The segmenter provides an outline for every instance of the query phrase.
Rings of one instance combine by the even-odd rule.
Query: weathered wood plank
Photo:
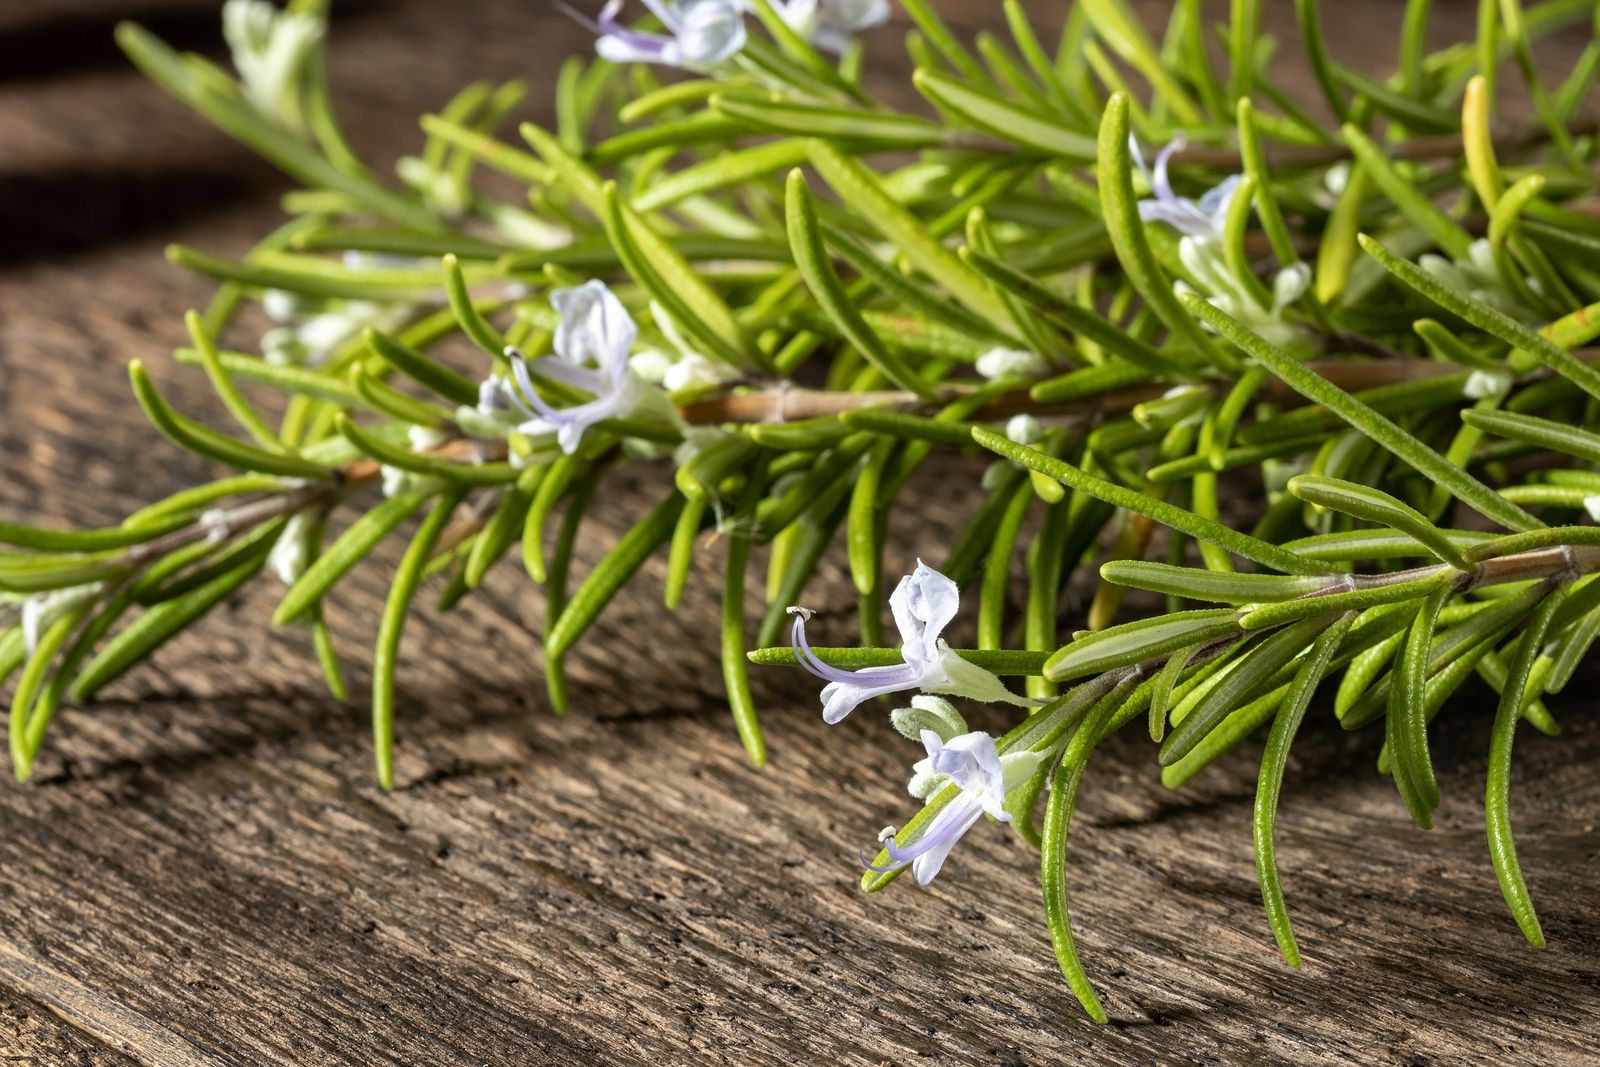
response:
[[[16,992],[11,983],[0,985],[0,1056],[0,1062],[27,1064],[69,1064],[78,1067],[132,1067],[139,1061],[66,1022],[42,1002],[30,999]]]
[[[267,631],[268,589],[244,595],[89,708],[65,713],[33,786],[0,788],[0,1049],[36,1062],[241,1064],[778,1062],[1229,1063],[1592,1062],[1600,993],[1600,911],[1593,889],[1600,853],[1600,734],[1582,687],[1560,708],[1568,736],[1520,738],[1514,818],[1551,949],[1527,950],[1505,912],[1483,852],[1481,794],[1489,715],[1465,701],[1441,721],[1436,751],[1446,803],[1433,834],[1414,831],[1392,789],[1370,769],[1379,739],[1310,722],[1291,768],[1280,835],[1286,885],[1309,963],[1297,974],[1279,963],[1258,904],[1249,850],[1250,756],[1235,757],[1179,795],[1160,788],[1150,747],[1128,737],[1109,746],[1088,773],[1071,885],[1084,952],[1114,1023],[1089,1024],[1057,977],[1040,920],[1033,855],[997,830],[976,830],[933,889],[858,894],[856,849],[912,809],[899,784],[915,752],[872,713],[827,730],[805,680],[780,673],[758,677],[774,755],[767,771],[748,768],[721,708],[708,594],[695,593],[677,617],[663,617],[654,594],[665,568],[652,560],[639,592],[612,607],[572,665],[577,711],[563,720],[547,714],[534,641],[543,594],[509,569],[451,617],[420,616],[408,636],[396,793],[373,787],[363,712],[325,697],[298,631]],[[207,473],[157,440],[128,398],[122,364],[147,357],[176,402],[201,415],[219,413],[201,376],[159,358],[182,339],[180,313],[207,290],[161,263],[160,241],[176,238],[232,254],[272,223],[274,178],[119,66],[89,61],[0,99],[0,203],[29,229],[0,254],[0,510],[94,524]],[[336,73],[351,127],[380,159],[415,147],[414,117],[472,76],[529,76],[542,109],[557,55],[581,45],[582,31],[525,4],[410,3],[361,7],[339,38]],[[345,583],[332,621],[359,674],[394,553]],[[1327,7],[1335,47],[1382,68],[1398,11],[1376,1]],[[942,509],[896,522],[895,555],[938,550],[978,468],[958,466],[941,484]],[[834,559],[813,602],[841,640],[854,631],[848,579]],[[586,566],[610,546],[627,512],[604,508],[579,552]],[[1471,4],[1439,4],[1442,31],[1471,24]],[[969,0],[967,26],[990,24],[988,4]]]

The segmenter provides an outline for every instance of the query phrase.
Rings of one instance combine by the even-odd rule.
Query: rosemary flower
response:
[[[667,30],[667,35],[633,30],[615,19],[623,6],[623,0],[609,0],[595,19],[587,18],[558,0],[559,7],[598,34],[595,51],[603,58],[616,63],[654,63],[690,69],[714,68],[738,54],[747,40],[743,19],[743,4],[737,0],[644,0],[645,5]]]
[[[845,52],[856,34],[887,21],[890,13],[889,0],[788,0],[787,4],[775,1],[774,6],[781,18],[798,33],[819,48],[837,53]]]
[[[336,307],[297,321],[290,320],[263,333],[260,344],[264,358],[274,364],[316,367],[327,361],[341,347],[355,338],[368,326],[390,331],[410,316],[410,308],[360,301],[348,301]],[[282,313],[283,302],[264,300],[263,306],[274,319]]]
[[[619,300],[602,282],[593,279],[579,287],[553,291],[550,301],[561,317],[553,339],[554,355],[530,361],[513,346],[505,351],[511,362],[512,380],[491,378],[480,387],[480,400],[475,414],[483,419],[530,436],[554,434],[558,446],[567,454],[575,452],[586,429],[599,422],[647,410],[671,411],[662,394],[641,381],[628,365],[638,328]],[[533,374],[592,395],[593,399],[565,408],[555,408],[538,393]],[[524,420],[513,425],[509,422],[519,411]]]
[[[1178,245],[1179,259],[1200,287],[1199,292],[1210,302],[1272,343],[1283,344],[1293,340],[1299,331],[1284,319],[1284,312],[1306,292],[1312,276],[1305,264],[1293,264],[1274,275],[1271,302],[1265,306],[1228,265],[1221,247],[1226,217],[1242,175],[1231,175],[1195,200],[1174,194],[1168,172],[1171,156],[1185,147],[1186,139],[1179,133],[1157,155],[1153,169],[1147,167],[1136,142],[1130,137],[1131,154],[1154,196],[1137,203],[1141,220],[1164,222],[1183,233]],[[1181,292],[1189,288],[1181,281],[1175,287]]]
[[[1462,392],[1464,397],[1475,400],[1496,396],[1506,393],[1514,383],[1515,378],[1509,371],[1497,370],[1473,370],[1464,384]]]
[[[1005,426],[1005,434],[1011,440],[1021,445],[1032,446],[1043,438],[1044,432],[1042,425],[1037,417],[1028,413],[1019,413],[1008,420]]]
[[[799,663],[811,673],[827,682],[822,692],[824,722],[837,724],[860,704],[874,697],[915,689],[960,696],[982,702],[1002,702],[1031,707],[1037,702],[1011,693],[995,674],[970,663],[952,651],[940,635],[959,611],[958,585],[919,560],[915,572],[901,579],[889,601],[901,638],[901,664],[848,671],[825,664],[814,654],[806,638],[805,625],[812,613],[801,606],[787,609],[794,617],[791,639]]]
[[[223,33],[247,97],[261,113],[281,125],[298,130],[304,125],[299,108],[300,83],[306,65],[327,29],[322,19],[309,13],[284,11],[266,0],[227,0],[222,9]]]
[[[917,884],[926,886],[936,877],[953,846],[986,814],[1001,822],[1011,822],[1011,814],[1005,809],[1006,795],[1029,780],[1043,759],[1043,754],[1025,751],[1000,755],[993,737],[984,731],[973,731],[946,739],[933,729],[923,729],[920,736],[927,756],[914,766],[913,789],[922,788],[929,797],[953,783],[961,791],[940,809],[917,840],[902,846],[892,832],[881,841],[893,862],[883,868],[867,864],[872,870],[889,871],[910,865]]]
[[[697,389],[723,384],[738,377],[738,372],[719,361],[707,356],[686,336],[669,311],[658,302],[652,301],[650,305],[651,319],[669,346],[642,349],[630,358],[630,368],[643,380],[653,385],[658,385],[669,394],[689,389]]]
[[[1157,155],[1153,170],[1147,167],[1136,141],[1131,143],[1132,156],[1154,197],[1138,201],[1138,210],[1142,220],[1165,222],[1187,235],[1201,240],[1214,240],[1220,238],[1227,211],[1241,176],[1232,175],[1203,194],[1198,201],[1173,193],[1168,176],[1168,166],[1171,156],[1186,147],[1186,139],[1179,133]]]
[[[697,390],[719,385],[728,379],[726,369],[719,363],[697,352],[684,353],[676,357],[660,348],[647,348],[630,357],[629,367],[638,378],[647,383],[659,386],[669,394],[692,389]]]

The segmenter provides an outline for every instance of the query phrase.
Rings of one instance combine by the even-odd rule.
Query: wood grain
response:
[[[304,633],[266,627],[273,589],[251,590],[88,707],[63,714],[34,784],[0,789],[0,1049],[10,1061],[51,1064],[1104,1063],[1594,1063],[1600,986],[1600,742],[1588,680],[1555,706],[1567,735],[1519,737],[1514,808],[1520,851],[1552,947],[1528,950],[1505,912],[1484,852],[1481,800],[1491,705],[1480,690],[1451,705],[1434,733],[1445,804],[1433,833],[1419,833],[1374,765],[1379,737],[1342,734],[1325,715],[1308,724],[1288,774],[1279,849],[1307,965],[1294,974],[1279,962],[1259,907],[1249,846],[1253,746],[1175,795],[1160,788],[1152,750],[1130,735],[1109,745],[1088,772],[1072,852],[1071,892],[1083,950],[1113,1019],[1101,1028],[1084,1018],[1056,973],[1041,920],[1034,855],[997,829],[978,828],[930,891],[902,885],[871,899],[857,892],[857,849],[913,809],[900,784],[915,752],[871,712],[824,729],[812,685],[779,671],[756,678],[774,760],[764,772],[747,766],[721,704],[710,595],[697,591],[675,617],[658,608],[664,562],[655,559],[573,659],[574,714],[548,714],[536,644],[543,594],[509,568],[449,617],[421,613],[407,634],[396,792],[374,788],[363,709],[334,703],[315,680]],[[0,486],[0,516],[95,524],[213,472],[161,443],[129,399],[123,364],[143,357],[176,404],[204,418],[220,415],[202,376],[163,359],[206,286],[164,265],[165,239],[235,255],[275,221],[279,178],[138,79],[106,45],[114,17],[132,14],[197,47],[210,39],[213,4],[73,2],[0,10],[0,144]],[[376,160],[415,149],[414,118],[471,77],[527,77],[543,115],[557,57],[584,44],[584,32],[535,2],[341,4],[333,75],[351,127]],[[927,514],[897,517],[893,557],[935,551],[972,497],[978,466],[958,463],[933,477]],[[1400,6],[1368,1],[1327,6],[1334,50],[1372,70],[1388,65]],[[393,562],[392,550],[342,585],[332,622],[358,676]],[[651,471],[615,488],[579,548],[587,567],[665,481]],[[825,634],[849,641],[853,600],[840,558],[830,560],[812,600]],[[939,3],[968,31],[998,22],[988,0]],[[1469,32],[1474,4],[1438,4],[1440,40]],[[712,579],[721,553],[712,547],[699,566]]]

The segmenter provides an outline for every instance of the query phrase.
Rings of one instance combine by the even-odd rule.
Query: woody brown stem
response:
[[[127,561],[137,566],[212,536],[214,529],[221,527],[230,537],[315,505],[331,507],[342,494],[379,478],[383,465],[368,457],[349,462],[336,470],[334,480],[327,483],[305,485],[271,493],[225,510],[217,528],[197,521],[165,535],[132,547],[126,553]],[[462,439],[448,442],[428,453],[437,457],[468,460],[483,457],[484,443]]]
[[[706,398],[679,407],[679,415],[690,425],[779,423],[832,416],[872,407],[911,411],[925,406],[921,398],[908,391],[840,392],[792,387]],[[1169,386],[1153,383],[1113,389],[1091,398],[1062,402],[1033,401],[1026,386],[993,398],[972,416],[977,419],[994,419],[1022,413],[1058,417],[1125,414],[1138,405],[1162,396]],[[1462,373],[1462,367],[1427,359],[1404,357],[1368,362],[1329,359],[1309,362],[1306,366],[1331,383],[1350,393],[1382,386]],[[1276,380],[1263,388],[1262,398],[1278,402],[1295,402],[1300,396]],[[1332,347],[1358,348],[1348,337],[1330,339]],[[956,399],[971,389],[952,388],[944,395],[947,400]],[[1600,352],[1582,351],[1575,353],[1586,361],[1595,361]]]

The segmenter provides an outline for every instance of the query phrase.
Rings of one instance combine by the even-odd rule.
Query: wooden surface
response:
[[[1445,804],[1433,833],[1415,831],[1390,785],[1373,771],[1377,734],[1343,735],[1324,715],[1308,724],[1290,767],[1281,822],[1281,861],[1307,964],[1296,974],[1280,963],[1260,910],[1248,840],[1254,745],[1177,795],[1160,788],[1152,748],[1130,734],[1107,747],[1089,770],[1072,847],[1071,891],[1082,948],[1113,1022],[1090,1024],[1059,979],[1042,925],[1035,856],[996,828],[975,829],[930,891],[904,884],[871,899],[857,892],[857,849],[913,809],[901,786],[915,752],[872,709],[824,729],[809,680],[782,672],[757,677],[774,762],[762,772],[746,765],[720,702],[710,597],[695,594],[676,618],[660,611],[658,559],[574,658],[575,714],[558,720],[546,710],[535,641],[542,594],[508,567],[451,617],[422,614],[408,632],[396,792],[374,788],[364,713],[324,695],[300,633],[267,629],[271,588],[238,598],[89,707],[62,715],[33,785],[0,784],[0,1063],[97,1064],[1081,1063],[1593,1063],[1600,995],[1600,744],[1589,682],[1557,706],[1567,735],[1519,737],[1513,817],[1550,949],[1529,950],[1506,914],[1484,853],[1481,797],[1491,704],[1479,690],[1454,703],[1434,731]],[[123,365],[141,356],[182,408],[218,415],[203,378],[164,359],[205,286],[162,262],[166,239],[235,255],[274,221],[278,178],[139,79],[109,45],[113,17],[127,13],[191,47],[214,40],[214,8],[204,3],[33,2],[0,8],[0,517],[97,524],[212,473],[159,441],[130,400]],[[339,3],[335,79],[349,122],[376,159],[415,148],[414,117],[471,77],[529,77],[539,113],[558,59],[585,36],[538,1]],[[1371,70],[1389,62],[1399,4],[1338,4],[1327,28],[1334,50]],[[393,552],[342,585],[332,621],[359,675]],[[938,550],[978,468],[947,477],[929,514],[897,521],[895,556]],[[854,633],[849,586],[836,559],[811,600],[830,639]],[[627,510],[603,510],[579,551],[587,565],[611,545]],[[945,1],[970,30],[998,20],[987,0]],[[1466,32],[1474,4],[1439,4],[1440,39]]]

